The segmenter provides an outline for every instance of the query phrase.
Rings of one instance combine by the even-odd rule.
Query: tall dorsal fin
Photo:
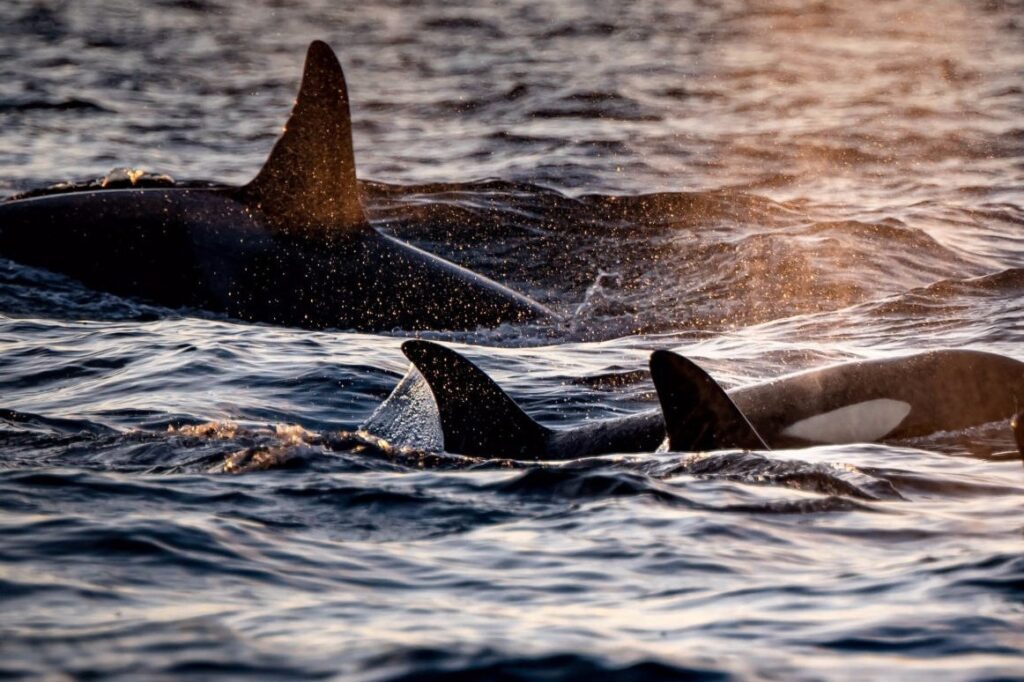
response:
[[[296,101],[284,131],[258,175],[239,191],[244,202],[260,209],[277,229],[293,234],[321,234],[360,228],[368,225],[359,200],[352,142],[351,121],[346,84],[338,59],[326,43],[314,40],[308,48],[302,81]]]
[[[734,448],[765,450],[769,449],[743,414],[717,382],[690,360],[669,351],[654,351],[650,359],[651,374],[662,408],[671,451],[683,452],[704,451]]]
[[[451,453],[485,457],[542,458],[546,453],[546,445],[550,431],[533,420],[489,377],[471,362],[454,351],[438,344],[421,340],[410,340],[402,344],[402,351],[416,367],[430,386],[437,406],[444,438],[444,449]]]

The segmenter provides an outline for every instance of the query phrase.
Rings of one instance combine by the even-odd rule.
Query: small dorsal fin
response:
[[[301,86],[294,106],[284,131],[258,175],[240,190],[240,197],[245,203],[259,208],[277,229],[296,235],[331,233],[365,227],[367,223],[359,200],[352,142],[351,122],[346,83],[337,57],[326,43],[314,40],[308,48]]]
[[[432,390],[439,413],[444,439],[444,449],[451,453],[485,457],[540,458],[544,456],[550,431],[533,420],[489,377],[471,362],[454,351],[438,344],[421,340],[410,340],[402,344],[402,351],[417,368]]]
[[[703,370],[691,361],[670,351],[660,350],[653,353],[650,360],[651,375],[661,404],[671,450],[682,452],[706,451],[735,448],[768,450],[767,446],[750,423],[722,388]]]

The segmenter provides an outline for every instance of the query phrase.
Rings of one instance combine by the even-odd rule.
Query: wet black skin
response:
[[[925,436],[940,431],[956,431],[988,423],[1010,419],[1024,400],[1024,363],[1011,358],[991,353],[967,350],[945,350],[917,354],[905,357],[847,363],[800,373],[728,392],[731,397],[765,440],[776,447],[807,445],[804,441],[784,436],[781,431],[794,422],[848,405],[876,399],[892,399],[908,403],[912,409],[899,425],[884,438],[889,441]]]
[[[335,328],[371,331],[394,329],[466,329],[539,319],[551,315],[546,308],[492,281],[365,226],[310,238],[269,227],[266,216],[233,198],[234,189],[137,189],[79,192],[0,203],[0,256],[67,275],[97,289],[173,307],[191,307],[222,313],[238,319],[314,329]]]

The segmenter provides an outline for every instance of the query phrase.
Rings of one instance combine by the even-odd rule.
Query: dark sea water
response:
[[[98,294],[59,276],[0,259],[0,678],[328,678],[368,680],[1024,679],[1024,472],[1005,423],[886,445],[835,446],[766,453],[649,454],[532,465],[420,452],[353,433],[406,371],[401,334],[318,333],[250,324]],[[760,2],[753,0],[443,2],[290,0],[4,1],[0,6],[0,197],[131,166],[189,181],[247,182],[259,168],[288,115],[308,41],[323,38],[338,51],[349,80],[364,201],[375,225],[541,300],[564,315],[563,322],[426,336],[454,343],[545,423],[568,427],[657,405],[645,364],[652,348],[675,348],[731,387],[831,362],[946,347],[982,349],[1024,359],[1024,7],[1020,1]]]

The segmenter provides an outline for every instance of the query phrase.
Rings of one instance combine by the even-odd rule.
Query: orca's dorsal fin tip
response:
[[[312,59],[331,60],[337,63],[336,55],[327,43],[318,39],[313,39],[307,49],[307,61]]]
[[[256,177],[240,190],[242,201],[260,208],[274,228],[296,234],[345,231],[365,227],[367,223],[359,200],[352,140],[348,92],[342,68],[333,50],[323,41],[315,40],[308,47],[301,85],[290,116],[268,159]]]

